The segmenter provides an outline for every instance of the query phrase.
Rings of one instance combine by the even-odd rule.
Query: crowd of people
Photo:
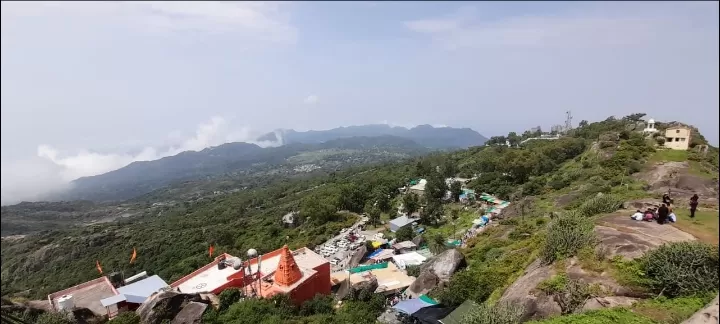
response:
[[[669,193],[663,194],[661,206],[657,208],[648,208],[644,211],[638,210],[630,217],[633,219],[639,221],[655,221],[659,224],[664,224],[670,222],[677,222],[677,217],[673,211],[675,204]],[[690,217],[694,219],[698,204],[699,196],[696,194],[690,198]]]

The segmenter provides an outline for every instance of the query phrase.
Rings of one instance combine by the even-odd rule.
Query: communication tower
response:
[[[565,131],[566,132],[570,131],[572,128],[572,118],[571,111],[566,111]]]

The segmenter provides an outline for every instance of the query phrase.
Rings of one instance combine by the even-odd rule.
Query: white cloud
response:
[[[211,32],[244,32],[249,35],[254,34],[259,39],[281,42],[295,43],[297,36],[297,30],[289,24],[286,11],[283,9],[289,5],[285,2],[186,1],[174,2],[148,1],[126,2],[2,2],[2,20],[11,19],[19,16],[44,17],[84,18],[109,22],[117,22],[146,31],[188,31]]]
[[[698,27],[694,28],[692,15],[678,15],[676,10],[664,5],[657,6],[651,10],[644,6],[618,4],[614,7],[581,7],[585,10],[569,10],[553,15],[534,16],[530,15],[512,17],[500,20],[487,21],[480,19],[471,10],[452,15],[403,22],[404,26],[411,31],[428,35],[444,48],[449,49],[473,48],[513,50],[528,49],[552,49],[557,50],[603,48],[614,48],[640,46],[666,41],[668,34],[680,38],[686,37],[697,38],[692,33]],[[717,8],[716,4],[708,3],[708,9]]]
[[[318,103],[319,99],[318,96],[314,95],[309,95],[304,99],[304,103],[307,104],[312,105]]]
[[[81,177],[97,175],[121,168],[133,162],[140,161],[149,161],[173,155],[186,151],[199,151],[205,148],[231,142],[243,142],[254,143],[263,147],[279,145],[275,142],[256,142],[259,133],[247,128],[230,129],[226,120],[221,117],[213,117],[210,121],[199,125],[194,135],[186,138],[177,145],[172,146],[162,151],[154,147],[145,147],[139,153],[133,154],[113,153],[105,154],[81,150],[75,154],[65,154],[48,145],[40,145],[37,150],[37,158],[26,161],[2,164],[2,173],[1,196],[2,204],[14,203],[23,200],[32,200],[41,199],[43,195],[54,191],[66,189],[71,181]],[[176,139],[180,137],[178,131],[170,133],[172,138]]]

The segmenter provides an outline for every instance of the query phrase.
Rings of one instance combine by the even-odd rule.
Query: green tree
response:
[[[365,212],[370,220],[371,224],[376,225],[378,224],[381,216],[381,212],[377,205],[376,204],[372,204],[368,202],[365,207]]]
[[[513,147],[514,146],[519,145],[519,144],[522,139],[516,132],[510,132],[507,137],[507,139]]]
[[[218,309],[221,311],[226,310],[231,305],[240,301],[243,295],[240,289],[234,288],[229,288],[221,292],[218,297],[219,301]]]
[[[588,126],[588,124],[589,124],[587,120],[581,120],[578,125],[578,127],[582,127],[580,128]]]
[[[406,225],[397,230],[395,234],[397,241],[408,241],[413,239],[413,231],[412,226],[408,225]]]
[[[431,199],[427,201],[426,205],[423,209],[420,216],[420,221],[425,224],[431,225],[432,224],[437,224],[443,214],[443,205],[439,200],[435,199]]]
[[[388,212],[392,209],[390,197],[390,194],[381,189],[376,189],[373,194],[374,200],[376,205],[380,210],[382,212]]]
[[[449,190],[451,194],[453,201],[457,202],[459,201],[459,197],[462,193],[463,192],[462,188],[462,184],[458,181],[453,181],[450,185]]]
[[[319,224],[330,222],[336,219],[337,212],[337,208],[326,199],[322,199],[316,196],[310,196],[301,203],[300,213],[303,218],[306,219],[310,218],[312,223]]]
[[[445,195],[447,191],[447,185],[444,178],[441,173],[436,172],[432,172],[430,176],[426,179],[427,181],[425,188],[425,195],[426,199],[431,200],[429,199],[441,200]]]
[[[418,211],[419,207],[419,198],[417,194],[413,193],[409,193],[404,196],[403,197],[403,204],[404,212],[409,216]]]

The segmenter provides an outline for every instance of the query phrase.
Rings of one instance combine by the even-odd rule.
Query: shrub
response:
[[[557,259],[573,256],[581,249],[592,244],[595,240],[595,236],[593,231],[594,225],[590,219],[577,215],[577,213],[568,213],[552,220],[549,224],[545,243],[541,252],[541,257],[544,264],[550,264]]]
[[[406,274],[409,276],[418,277],[420,273],[420,266],[418,265],[407,265],[405,271],[406,269]]]
[[[619,209],[622,205],[622,201],[614,196],[610,195],[602,194],[603,195],[598,195],[587,200],[581,204],[577,211],[584,216],[591,216],[599,214],[613,212]]]
[[[647,284],[652,291],[670,297],[685,296],[717,290],[720,283],[717,270],[720,266],[718,254],[718,247],[700,242],[675,242],[665,244],[654,250],[647,252],[639,261],[640,267],[648,279]]]
[[[329,296],[318,294],[312,299],[304,302],[301,306],[300,311],[300,315],[304,316],[308,316],[318,314],[331,314],[333,311],[333,297],[328,295]]]
[[[470,310],[461,320],[461,324],[483,324],[487,323],[500,324],[513,324],[520,323],[526,308],[520,303],[500,302],[490,306],[486,304],[481,305]]]
[[[412,240],[413,236],[413,230],[411,226],[405,226],[401,228],[396,231],[395,235],[396,237],[398,242]]]
[[[582,308],[585,303],[591,296],[589,285],[586,284],[578,280],[572,279],[567,279],[561,289],[553,294],[553,300],[558,303],[561,309],[561,313],[565,315],[574,313]]]
[[[140,318],[138,314],[137,316],[137,313],[130,311],[131,312],[126,312],[120,313],[117,317],[113,318],[111,322],[109,323],[116,324],[139,324],[140,322]]]
[[[242,292],[236,288],[230,288],[221,292],[218,297],[219,301],[218,308],[221,311],[226,310],[231,305],[235,303],[240,301],[243,296]]]

